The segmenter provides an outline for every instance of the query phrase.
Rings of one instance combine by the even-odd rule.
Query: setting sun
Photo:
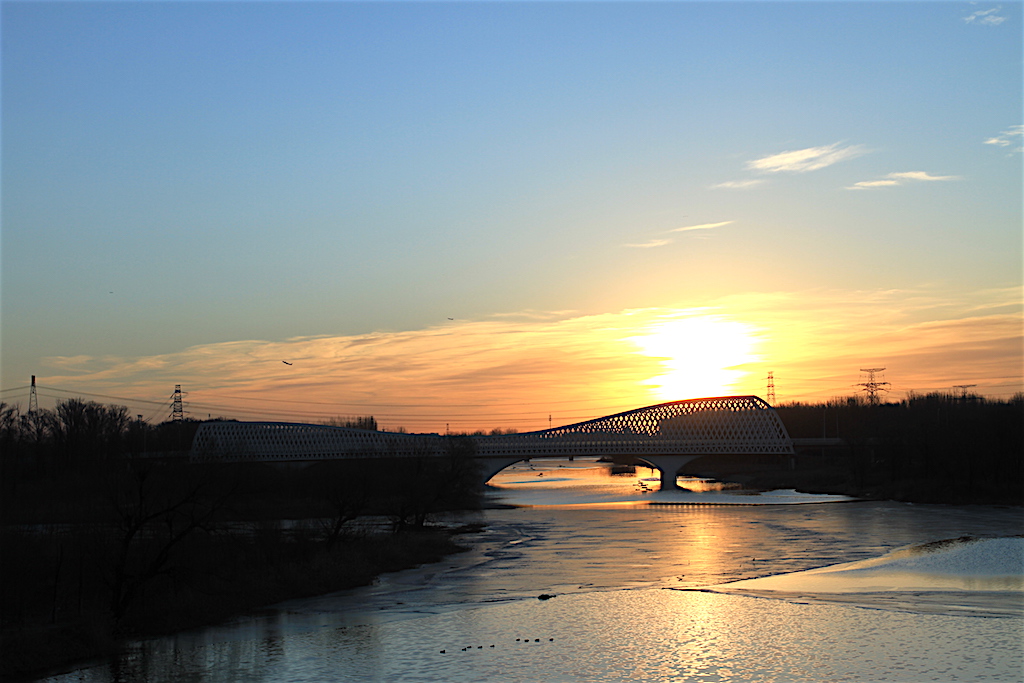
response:
[[[740,366],[759,360],[753,349],[758,341],[753,326],[741,322],[725,320],[718,316],[696,316],[656,323],[650,327],[648,333],[628,339],[641,348],[641,353],[654,358],[661,358],[665,373],[642,382],[654,387],[653,392],[660,398],[668,400],[724,395],[734,393],[734,387],[746,373]]]

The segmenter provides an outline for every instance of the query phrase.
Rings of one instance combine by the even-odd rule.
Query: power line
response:
[[[75,390],[69,390],[39,385],[39,388],[50,391],[54,391],[69,395],[98,397],[134,403],[145,403],[157,405],[167,405],[167,401],[158,401],[109,395]],[[59,396],[55,396],[43,394],[52,398],[60,398]]]
[[[437,404],[429,403],[390,403],[356,402],[310,401],[287,399],[276,399],[253,397],[245,397],[217,394],[216,398],[225,399],[282,403],[288,403],[331,406],[354,406],[362,408],[380,407],[389,408],[410,408],[433,407]],[[532,406],[538,404],[530,401],[530,403],[487,403],[491,407],[506,406]],[[560,401],[545,401],[543,405],[572,403],[576,404],[585,403],[588,401],[568,400]],[[468,407],[479,406],[481,403],[444,403],[454,407]],[[191,393],[203,393],[202,389]]]
[[[343,407],[348,406],[360,409],[387,408],[436,408],[438,403],[389,403],[317,401],[237,396],[215,394],[212,398],[221,399],[263,402],[313,405]],[[136,403],[146,403],[158,405],[166,405],[167,401],[158,401],[75,390],[64,389],[39,385],[40,388],[72,395],[76,395],[96,397]],[[592,402],[585,400],[562,400],[560,401],[544,401],[544,405],[572,404],[585,405]],[[538,404],[534,402],[528,403],[488,403],[488,407],[496,407],[533,406]],[[445,406],[458,407],[473,407],[481,405],[480,403],[446,403]],[[27,390],[27,386],[3,390],[5,392]],[[200,395],[210,390],[197,390],[187,393]],[[190,405],[199,405],[190,401]]]
[[[241,397],[226,397],[218,396],[215,398],[232,398],[236,400],[250,400],[262,402],[288,403],[342,407],[347,406],[354,406],[362,412],[371,411],[377,416],[395,419],[431,419],[488,419],[517,418],[530,419],[543,411],[501,411],[482,413],[459,413],[445,412],[415,413],[393,412],[382,413],[374,409],[379,407],[390,408],[396,407],[444,409],[449,406],[456,407],[478,406],[482,404],[428,404],[334,403],[314,401],[277,400],[272,399]],[[289,414],[310,417],[333,417],[338,415],[338,411],[264,410],[257,408],[227,406],[205,402],[189,401],[188,406],[205,411],[226,412],[255,415],[265,415],[269,413]],[[59,392],[66,394],[96,397],[163,407],[168,406],[168,400],[158,401],[82,391],[75,391],[39,385],[42,389]],[[596,406],[591,408],[594,415],[602,415],[626,410],[633,406],[610,408],[606,406]],[[534,403],[508,403],[506,404],[486,404],[489,407],[538,405]],[[590,401],[576,401],[566,400],[546,403],[575,403],[583,408]],[[42,395],[51,398],[62,398],[53,394],[43,393]],[[173,393],[169,398],[174,399]]]

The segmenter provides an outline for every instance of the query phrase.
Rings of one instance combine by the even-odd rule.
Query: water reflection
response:
[[[634,490],[641,472],[625,478],[589,471],[594,464],[577,463],[548,471],[525,468],[503,473],[495,498],[525,497],[549,502],[537,507],[487,510],[476,517],[487,524],[485,532],[466,538],[473,549],[435,565],[384,576],[377,585],[317,598],[293,601],[236,623],[141,643],[110,663],[51,679],[57,681],[169,683],[323,681],[415,681],[776,680],[1016,680],[1023,664],[1020,647],[1024,618],[985,618],[979,605],[959,609],[954,616],[918,605],[803,602],[665,589],[689,589],[875,558],[902,546],[965,535],[1011,535],[1019,530],[1019,511],[980,507],[916,506],[888,503],[650,506],[651,495]],[[709,491],[682,495],[715,497],[729,493]],[[632,503],[627,507],[608,506],[609,498]],[[556,594],[553,600],[537,600],[539,594]]]
[[[802,494],[792,490],[764,492],[744,490],[737,485],[699,477],[679,476],[676,480],[681,489],[660,491],[658,470],[645,467],[614,467],[591,458],[573,460],[539,459],[517,463],[494,476],[489,482],[496,498],[502,502],[522,506],[540,507],[544,506],[604,508],[645,507],[652,505],[756,505],[836,502],[853,500],[844,496]]]

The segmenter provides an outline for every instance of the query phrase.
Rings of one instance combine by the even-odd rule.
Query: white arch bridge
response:
[[[484,482],[514,462],[542,457],[597,456],[630,456],[660,470],[662,489],[675,488],[677,471],[690,460],[709,455],[792,455],[794,445],[777,413],[766,402],[755,396],[729,396],[725,397],[682,400],[645,407],[566,426],[519,434],[467,437],[475,441],[474,459],[480,464]],[[240,461],[309,462],[333,459],[443,457],[449,453],[450,437],[433,434],[407,434],[292,423],[219,421],[201,424],[193,440],[191,455],[193,461]]]

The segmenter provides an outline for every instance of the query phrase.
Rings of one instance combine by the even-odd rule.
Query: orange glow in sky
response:
[[[425,329],[340,336],[301,337],[280,341],[252,340],[206,344],[172,353],[137,357],[50,356],[39,385],[98,394],[97,400],[117,404],[120,397],[168,397],[177,383],[188,393],[185,410],[194,418],[223,416],[246,420],[270,419],[313,423],[336,416],[374,415],[383,428],[427,432],[512,428],[527,431],[568,424],[665,401],[721,395],[766,395],[766,374],[773,370],[778,402],[819,401],[859,394],[860,367],[886,367],[884,379],[893,385],[887,399],[900,400],[911,392],[950,391],[955,384],[977,384],[981,390],[1008,397],[1021,388],[1021,313],[1015,288],[939,298],[926,291],[806,292],[753,294],[709,300],[701,308],[663,307],[586,315],[570,312],[521,312],[482,320],[446,321]],[[151,403],[131,410],[157,421],[166,418],[167,404]],[[944,316],[934,314],[938,302],[944,306]]]
[[[703,315],[654,323],[645,334],[630,339],[642,349],[645,355],[661,359],[665,373],[643,380],[642,384],[653,386],[656,396],[666,401],[734,394],[738,382],[746,373],[741,367],[759,360],[753,351],[756,343],[752,325],[723,319],[719,316]]]

